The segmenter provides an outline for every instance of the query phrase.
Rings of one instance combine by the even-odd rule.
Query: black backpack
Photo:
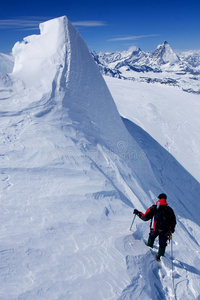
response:
[[[156,228],[159,232],[163,232],[166,231],[166,232],[170,229],[171,221],[171,214],[170,207],[164,205],[160,205],[160,206],[156,208],[155,216],[156,224]]]

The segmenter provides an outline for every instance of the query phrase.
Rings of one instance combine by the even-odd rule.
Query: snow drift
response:
[[[135,299],[139,297],[150,300],[154,294],[154,299],[170,298],[173,292],[169,285],[170,280],[169,255],[163,261],[163,270],[157,269],[154,259],[149,250],[144,246],[143,239],[148,234],[148,226],[137,221],[134,236],[128,231],[132,217],[132,207],[143,210],[153,203],[159,192],[166,192],[175,210],[179,224],[176,235],[175,253],[181,259],[176,261],[177,294],[181,300],[184,293],[188,295],[188,299],[193,299],[199,290],[193,275],[200,277],[194,262],[199,262],[198,241],[200,207],[195,198],[200,191],[199,184],[173,157],[144,132],[128,120],[122,120],[109,91],[85,43],[77,31],[66,17],[62,17],[40,24],[41,34],[28,37],[14,45],[15,63],[13,73],[7,76],[7,83],[1,93],[1,162],[1,236],[0,251],[2,266],[1,270],[2,288],[0,296],[3,300],[20,299]],[[179,288],[184,280],[191,282],[183,289]],[[195,257],[188,255],[188,247]],[[186,244],[181,240],[184,235],[187,240]]]

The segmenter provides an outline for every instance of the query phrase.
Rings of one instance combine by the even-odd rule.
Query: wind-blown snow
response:
[[[200,289],[198,285],[200,273],[198,267],[199,259],[199,216],[200,206],[196,198],[200,191],[199,183],[164,149],[144,131],[128,119],[121,119],[111,95],[92,58],[84,41],[65,16],[40,25],[41,35],[26,37],[23,42],[14,44],[15,63],[13,73],[4,75],[0,97],[0,131],[1,137],[0,160],[0,202],[2,208],[0,214],[0,238],[1,284],[0,299],[6,300],[17,299],[85,299],[173,299],[173,290],[171,282],[171,261],[169,248],[159,266],[151,253],[142,240],[148,236],[148,224],[136,219],[132,234],[129,229],[133,217],[132,213],[134,206],[143,211],[155,201],[159,192],[166,192],[177,216],[178,223],[174,239],[174,269],[175,293],[177,299],[193,299],[198,297]]]

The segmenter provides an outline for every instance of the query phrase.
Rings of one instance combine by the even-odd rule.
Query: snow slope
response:
[[[120,113],[123,117],[127,118],[144,129],[147,132],[178,160],[186,170],[200,182],[200,138],[198,133],[200,129],[200,121],[199,116],[200,106],[199,95],[194,95],[186,93],[178,89],[172,87],[156,85],[148,85],[147,83],[143,83],[124,81],[108,77],[104,77],[114,98]]]
[[[7,55],[2,53],[0,53],[0,73],[11,73],[13,69],[14,60],[12,56],[11,55]]]
[[[155,201],[159,192],[166,192],[177,216],[178,223],[174,239],[174,275],[176,299],[197,299],[200,291],[199,283],[199,218],[200,204],[195,200],[200,191],[199,183],[164,149],[144,131],[129,120],[121,119],[111,95],[85,43],[77,31],[65,16],[40,24],[40,35],[28,37],[14,45],[15,63],[13,73],[5,76],[1,82],[2,88],[0,96],[0,136],[1,140],[0,153],[0,202],[2,208],[0,212],[0,243],[1,279],[0,300],[21,299],[70,299],[74,300],[113,299],[173,299],[170,250],[159,266],[151,253],[142,240],[148,236],[148,224],[137,219],[133,227],[133,233],[129,232],[134,207],[144,210]]]

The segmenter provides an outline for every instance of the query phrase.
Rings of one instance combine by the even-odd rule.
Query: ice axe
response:
[[[130,232],[131,230],[136,217],[136,214],[134,214],[133,220],[130,227]]]

